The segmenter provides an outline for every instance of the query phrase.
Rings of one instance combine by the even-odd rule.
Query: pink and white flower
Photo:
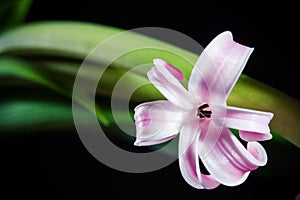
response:
[[[240,75],[253,49],[234,42],[230,32],[224,32],[217,36],[205,49],[200,56],[190,76],[187,89],[179,82],[185,79],[180,70],[160,59],[154,59],[154,66],[147,74],[150,81],[167,99],[144,103],[135,107],[136,139],[135,145],[140,146],[159,144],[173,138],[179,134],[179,164],[182,175],[188,184],[196,188],[203,189],[212,189],[222,184],[229,186],[235,186],[244,182],[251,171],[265,165],[267,161],[267,155],[263,147],[256,141],[264,141],[272,138],[269,127],[270,120],[274,117],[272,113],[228,106],[226,102],[227,98]],[[246,149],[229,128],[238,129],[240,138],[248,143]],[[199,163],[199,157],[209,173],[205,174],[201,173]]]

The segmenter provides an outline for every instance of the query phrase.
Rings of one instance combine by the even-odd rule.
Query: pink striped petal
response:
[[[201,189],[212,189],[217,187],[220,183],[214,179],[211,175],[206,175],[201,173],[200,170],[198,152],[198,143],[201,130],[201,126],[204,126],[199,124],[199,120],[194,120],[182,126],[179,137],[179,164],[182,175],[188,184],[196,188]]]
[[[241,108],[239,108],[227,106],[226,109],[225,126],[231,128],[238,129],[240,134],[240,137],[246,141],[260,141],[270,139],[272,138],[272,134],[271,136],[270,131],[269,125],[270,121],[273,117],[273,113],[253,110]]]
[[[157,65],[152,68],[147,74],[150,81],[172,104],[176,105],[181,108],[187,110],[193,108],[194,104],[192,96],[189,93],[172,74],[166,67],[161,65]]]
[[[199,97],[198,101],[203,101],[210,102],[213,104],[218,104],[222,99],[226,100],[233,87],[240,75],[253,49],[234,42],[231,33],[227,31],[220,34],[214,39],[211,42],[204,50],[200,56],[193,70],[190,78],[188,87],[190,92],[191,91],[194,95]],[[220,97],[216,99],[210,99],[213,98],[212,94],[222,94],[223,97]]]
[[[224,128],[218,142],[212,150],[205,156],[200,158],[207,169],[216,180],[225,185],[231,186],[235,186],[240,184],[244,182],[248,176],[251,171],[256,169],[260,166],[265,165],[267,161],[267,157],[266,153],[264,149],[259,143],[255,142],[249,142],[246,149],[239,141],[230,131],[228,128]]]
[[[258,141],[263,141],[272,139],[272,134],[268,133],[267,134],[265,133],[253,132],[247,131],[243,131],[239,130],[239,134],[240,138],[244,140],[245,141],[249,142]]]
[[[160,100],[162,101],[157,101],[145,103],[141,104],[135,108],[135,112],[134,116],[136,127],[136,140],[135,145],[140,146],[144,146],[162,143],[175,137],[178,133],[181,126],[182,120],[182,114],[181,109],[166,101]]]
[[[183,81],[184,80],[184,76],[181,71],[169,63],[161,59],[158,58],[153,60],[154,65],[161,65],[165,67],[172,75],[180,81]]]

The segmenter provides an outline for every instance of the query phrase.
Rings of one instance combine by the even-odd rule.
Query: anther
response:
[[[205,103],[201,105],[197,108],[197,116],[199,116],[201,118],[210,118],[212,113],[208,104],[206,103]]]

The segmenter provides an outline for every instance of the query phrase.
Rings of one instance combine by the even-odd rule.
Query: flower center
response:
[[[207,103],[205,103],[201,105],[197,108],[197,116],[199,116],[201,118],[210,118],[212,113],[210,107]]]

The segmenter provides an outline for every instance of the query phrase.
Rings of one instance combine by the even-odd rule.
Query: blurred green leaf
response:
[[[5,29],[10,28],[17,25],[21,24],[27,15],[28,12],[32,2],[32,0],[0,0],[0,32]]]
[[[118,84],[119,88],[117,93],[114,93],[114,98],[125,99],[128,95],[128,91],[134,91],[136,86],[143,85],[143,87],[137,90],[136,90],[131,99],[134,102],[140,102],[149,100],[149,95],[145,95],[145,91],[149,92],[153,100],[164,98],[152,84],[151,84],[146,76],[142,76],[134,72],[126,73],[127,71],[123,69],[111,67],[104,69],[99,65],[91,63],[85,63],[85,67],[81,69],[80,76],[81,79],[84,79],[85,87],[85,91],[91,92],[89,84],[93,84],[98,83],[97,94],[106,96],[110,97],[115,86],[121,78],[126,84]],[[73,83],[81,64],[80,62],[59,60],[47,60],[43,60],[34,62],[40,66],[47,69],[52,75],[54,73],[69,78]],[[98,72],[101,71],[102,75],[101,77],[98,77],[96,71]]]
[[[36,22],[10,30],[0,35],[0,54],[36,56],[47,56],[74,59],[81,61],[86,58],[89,53],[100,43],[113,36],[124,31],[124,30],[112,27],[84,22],[64,21],[52,21],[48,22]],[[168,61],[172,61],[175,66],[185,66],[180,68],[188,78],[194,63],[198,57],[197,55],[168,43],[134,32],[130,31],[120,37],[112,41],[107,45],[102,48],[106,49],[99,54],[95,54],[90,57],[88,61],[100,64],[106,61],[113,60],[112,66],[124,69],[130,69],[141,64],[152,63],[152,60],[158,56]],[[124,50],[132,48],[136,50],[130,52],[126,52],[126,55],[120,56]],[[136,49],[136,46],[146,46],[149,48]],[[115,61],[116,54],[118,59]]]
[[[40,84],[49,88],[64,96],[71,97],[72,94],[73,80],[69,78],[63,77],[65,75],[54,72],[52,72],[35,64],[19,59],[7,57],[0,57],[0,77],[7,76],[17,77]],[[89,97],[83,91],[80,96],[76,96],[75,99],[86,108],[90,110],[95,110],[98,118],[102,123],[106,125],[109,123],[104,115],[101,111],[99,104],[94,106],[88,103]]]
[[[0,114],[1,118],[0,121],[1,133],[9,133],[18,130],[24,130],[29,129],[35,131],[50,129],[61,129],[73,127],[72,115],[70,102],[69,104],[63,103],[52,98],[51,101],[26,99],[10,99],[6,101],[0,101]]]
[[[31,91],[24,94],[11,95],[4,99],[0,100],[0,125],[2,134],[7,133],[15,132],[19,133],[26,129],[35,132],[35,131],[48,130],[75,129],[72,112],[72,104],[65,99],[56,97],[40,91]],[[90,122],[86,119],[88,119],[86,110],[85,112],[83,109],[80,115],[80,122],[87,126]],[[106,109],[101,111],[107,118],[108,121],[113,124],[114,120],[110,109]],[[121,119],[120,123],[128,123],[127,113],[127,111],[118,110],[119,116],[125,116],[120,118]]]

